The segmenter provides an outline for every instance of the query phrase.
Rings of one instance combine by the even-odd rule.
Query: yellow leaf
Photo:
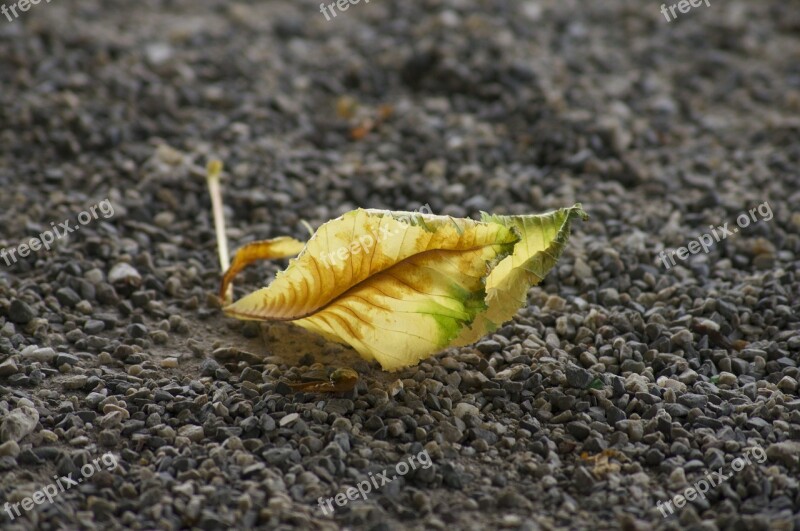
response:
[[[289,237],[279,237],[272,239],[253,242],[244,246],[238,250],[234,259],[227,271],[224,273],[220,288],[219,295],[220,299],[224,300],[228,286],[235,276],[248,265],[256,260],[276,259],[296,256],[305,247],[305,243],[299,241]]]
[[[573,218],[589,219],[578,203],[570,208],[563,208],[546,214],[518,216],[498,216],[483,214],[483,221],[500,224],[517,230],[522,239],[515,245],[513,254],[500,262],[491,272],[486,281],[488,310],[479,316],[471,327],[465,329],[452,346],[463,346],[474,342],[503,323],[513,318],[516,313],[527,301],[527,292],[530,287],[538,284],[556,263],[562,252],[570,234],[570,225]]]
[[[585,215],[579,205],[542,216],[485,216],[482,221],[404,212],[357,209],[321,226],[294,260],[267,286],[224,308],[225,314],[242,319],[290,321],[335,341],[348,343],[366,359],[376,359],[384,369],[394,370],[412,365],[453,344],[468,344],[504,320],[510,319],[524,302],[528,286],[538,282],[555,263],[568,237],[571,217]],[[248,249],[241,261],[238,254],[225,278],[228,282],[238,270],[264,252],[264,258],[275,257],[277,246]]]

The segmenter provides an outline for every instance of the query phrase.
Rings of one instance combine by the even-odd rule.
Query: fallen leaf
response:
[[[339,118],[350,119],[354,117],[358,108],[358,104],[356,100],[349,96],[340,96],[336,102],[336,113]]]
[[[338,393],[348,392],[353,390],[359,379],[358,373],[354,370],[349,368],[339,368],[332,372],[328,380],[321,379],[304,382],[287,383],[291,388],[297,391],[313,392]]]
[[[555,264],[566,243],[572,219],[587,217],[579,205],[542,215],[520,216],[496,216],[484,214],[481,221],[407,212],[357,209],[322,225],[284,271],[278,273],[271,284],[224,308],[226,314],[240,319],[289,321],[334,341],[349,344],[367,360],[376,359],[386,371],[413,365],[447,347],[470,344],[511,318],[526,303],[527,288],[538,283]],[[238,252],[231,268],[237,271],[253,261],[264,258],[274,258],[299,246],[297,242],[271,240],[247,248],[240,259]],[[222,294],[235,273],[228,271],[223,278]]]
[[[619,464],[610,462],[609,459],[612,457],[619,460],[623,460],[627,459],[624,455],[613,449],[606,449],[601,452],[592,456],[591,456],[586,452],[581,453],[581,459],[593,464],[592,473],[599,479],[600,479],[611,473],[618,472],[621,468]]]
[[[368,117],[364,119],[355,127],[351,131],[351,138],[355,140],[361,140],[380,125],[391,117],[394,111],[393,107],[389,105],[380,105],[376,111],[374,117]]]
[[[224,300],[226,296],[227,287],[235,276],[247,265],[257,260],[274,259],[284,258],[296,256],[305,247],[304,243],[289,237],[281,237],[269,240],[264,240],[253,242],[244,246],[238,250],[228,270],[224,273],[220,288],[219,295],[220,299]]]

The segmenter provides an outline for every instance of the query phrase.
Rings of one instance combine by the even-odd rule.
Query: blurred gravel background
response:
[[[0,263],[0,504],[15,502],[109,451],[119,458],[119,468],[100,473],[13,521],[0,511],[2,529],[657,529],[800,529],[800,368],[800,212],[800,8],[795,1],[711,1],[667,24],[656,1],[470,0],[359,3],[327,22],[314,1],[84,0],[39,3],[12,23],[0,17],[0,247],[13,247],[108,197],[116,213],[15,264]],[[565,256],[514,320],[473,347],[452,350],[391,375],[359,360],[352,351],[284,325],[259,326],[223,319],[213,299],[220,277],[202,167],[211,155],[226,162],[225,199],[231,246],[285,234],[306,237],[301,218],[315,226],[356,206],[413,210],[425,203],[439,214],[536,213],[582,201],[592,220],[577,224]],[[774,214],[668,271],[656,260],[660,250],[676,247],[766,201]],[[434,462],[329,515],[320,513],[316,499],[330,496],[425,449]],[[757,446],[767,455],[666,519],[655,506]],[[293,392],[282,382],[338,366],[352,366],[363,376],[355,391],[341,396]],[[263,264],[242,274],[236,294],[262,286],[282,264]]]

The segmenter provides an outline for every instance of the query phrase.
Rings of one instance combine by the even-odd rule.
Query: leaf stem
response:
[[[220,185],[220,178],[224,164],[219,159],[211,159],[207,165],[207,181],[211,200],[220,266],[223,274],[230,266],[230,260],[226,233],[222,199]],[[232,301],[233,289],[232,283],[230,283],[225,293],[224,305]]]

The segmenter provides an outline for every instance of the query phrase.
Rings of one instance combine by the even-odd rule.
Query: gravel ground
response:
[[[359,3],[327,22],[314,1],[88,0],[34,4],[13,23],[0,16],[0,245],[10,249],[67,219],[80,230],[0,269],[0,528],[5,529],[651,529],[800,529],[800,368],[800,186],[800,11],[795,3],[778,0],[710,2],[666,22],[656,2],[548,0],[432,0]],[[315,226],[356,206],[413,210],[426,203],[440,214],[533,213],[582,202],[592,220],[578,224],[563,258],[513,321],[472,347],[453,349],[394,375],[362,361],[352,351],[286,325],[245,324],[222,317],[214,296],[220,278],[202,166],[213,155],[226,162],[225,199],[231,246],[280,235],[307,236],[301,218]],[[433,460],[360,499],[323,515],[317,498],[328,498],[424,452]],[[761,204],[749,226],[667,270],[657,254],[683,245]],[[336,395],[293,391],[284,383],[345,365],[362,375],[354,391]],[[100,456],[91,476],[12,520],[5,508],[64,476],[76,478]],[[716,470],[729,477],[666,518],[664,504]],[[252,266],[237,282],[237,296],[262,285],[282,264]],[[78,215],[107,199],[114,211],[80,226]]]

